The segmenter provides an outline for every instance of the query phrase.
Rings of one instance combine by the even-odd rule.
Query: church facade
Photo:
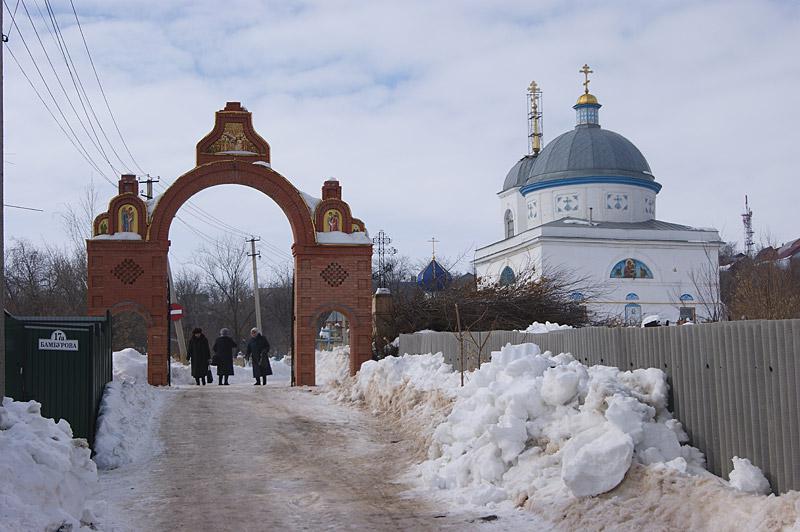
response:
[[[511,283],[524,272],[539,275],[557,271],[574,279],[583,279],[587,294],[577,290],[570,297],[583,303],[595,319],[615,319],[631,324],[640,323],[643,316],[658,314],[662,320],[705,320],[716,286],[713,281],[718,271],[719,233],[714,229],[696,228],[656,219],[656,199],[661,188],[643,155],[634,144],[620,134],[601,128],[599,120],[600,102],[588,91],[588,67],[584,66],[585,90],[575,105],[576,127],[548,143],[540,152],[535,148],[511,168],[498,195],[501,206],[503,239],[476,250],[474,264],[476,274],[483,283]]]

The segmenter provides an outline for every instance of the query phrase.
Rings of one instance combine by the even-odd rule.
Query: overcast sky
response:
[[[94,61],[128,147],[143,170],[171,181],[194,166],[194,144],[213,127],[213,113],[230,100],[240,101],[253,113],[255,129],[271,144],[273,166],[300,189],[318,196],[325,177],[338,177],[354,215],[364,220],[372,235],[384,228],[401,254],[420,259],[430,255],[430,237],[438,238],[437,255],[471,257],[474,249],[502,238],[502,215],[496,195],[508,170],[527,150],[525,89],[533,78],[543,87],[545,143],[574,126],[573,103],[581,91],[579,67],[587,62],[594,71],[591,88],[602,104],[601,126],[625,135],[642,151],[663,188],[656,200],[659,220],[719,229],[724,240],[742,241],[743,196],[748,193],[757,237],[780,243],[799,237],[797,179],[800,67],[800,5],[796,2],[684,2],[678,1],[584,2],[326,1],[315,2],[74,0]],[[5,202],[44,209],[44,214],[5,208],[5,237],[57,243],[66,239],[59,214],[67,203],[78,202],[90,180],[95,182],[105,203],[115,191],[78,153],[45,110],[5,50]],[[193,202],[243,231],[260,235],[287,255],[292,241],[288,222],[272,199],[244,187],[228,186],[205,190]],[[100,120],[130,170],[136,171],[115,133],[99,94],[68,1],[51,0],[66,42]],[[54,80],[21,4],[15,19],[56,97],[107,179],[118,177],[89,143]],[[177,221],[171,231],[173,263],[187,263],[203,240]],[[74,91],[57,49],[36,9],[36,0],[25,1],[68,93]],[[44,88],[6,11],[2,32],[11,34],[9,46],[40,90]],[[182,208],[179,216],[212,238],[224,233]],[[281,262],[281,255],[262,246],[267,261]]]

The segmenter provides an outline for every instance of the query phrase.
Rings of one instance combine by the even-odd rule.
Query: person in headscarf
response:
[[[210,355],[210,351],[208,341],[204,335],[201,328],[196,328],[192,330],[192,335],[187,348],[187,357],[191,364],[191,373],[195,380],[197,385],[206,385],[206,378],[210,373],[209,367]]]
[[[267,376],[272,374],[269,358],[269,352],[270,346],[268,341],[256,327],[251,329],[251,338],[248,342],[246,356],[252,361],[253,376],[256,380],[255,385],[266,385]]]
[[[233,352],[236,348],[236,342],[230,336],[230,330],[223,327],[220,331],[220,335],[215,341],[213,346],[214,358],[214,362],[216,363],[218,380],[218,385],[229,385],[228,377],[234,374],[233,361]]]

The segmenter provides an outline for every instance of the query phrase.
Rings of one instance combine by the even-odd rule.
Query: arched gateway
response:
[[[168,237],[171,223],[180,207],[195,193],[212,186],[226,184],[245,185],[264,193],[276,202],[288,218],[294,237],[292,252],[294,259],[294,362],[295,382],[300,385],[315,385],[315,343],[317,318],[324,312],[337,309],[350,319],[351,375],[371,356],[371,268],[372,246],[362,221],[352,216],[348,204],[341,200],[341,187],[336,180],[324,181],[321,198],[315,198],[301,192],[270,166],[270,145],[253,130],[251,114],[237,102],[229,102],[224,109],[217,112],[214,129],[197,144],[197,166],[179,178],[160,196],[145,203],[138,195],[138,183],[134,175],[123,175],[119,182],[119,194],[110,200],[108,211],[97,216],[94,223],[94,237],[87,241],[88,267],[88,308],[91,315],[132,311],[142,314],[147,325],[148,347],[148,382],[154,385],[167,385],[168,363],[168,300],[167,255],[170,244]]]

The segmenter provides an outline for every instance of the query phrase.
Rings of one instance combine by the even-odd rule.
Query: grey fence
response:
[[[508,331],[482,332],[464,336],[464,366],[473,368],[507,343],[532,342],[555,353],[568,352],[587,365],[604,364],[626,370],[653,367],[662,369],[667,375],[670,388],[670,408],[683,424],[690,438],[690,443],[705,452],[709,471],[726,478],[732,469],[731,457],[746,457],[763,470],[775,492],[800,490],[800,339],[800,320],[755,320],[676,327],[641,328],[586,328],[558,331],[545,334],[530,334]],[[453,333],[418,333],[400,336],[399,353],[417,353],[442,352],[447,362],[460,370],[461,358],[458,336]]]

